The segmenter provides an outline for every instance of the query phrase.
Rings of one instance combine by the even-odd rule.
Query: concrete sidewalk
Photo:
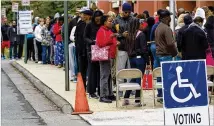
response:
[[[156,109],[152,109],[152,91],[144,91],[144,103],[146,103],[146,106],[142,107],[134,107],[131,105],[126,107],[122,107],[116,108],[116,103],[114,102],[110,104],[102,103],[95,99],[88,99],[90,110],[94,112],[93,114],[89,115],[79,115],[82,117],[90,123],[90,124],[97,125],[121,124],[126,125],[141,124],[141,125],[145,124],[163,125],[163,112],[162,105],[158,103],[157,104]],[[74,83],[70,82],[70,91],[65,91],[65,73],[62,68],[61,70],[55,66],[51,65],[47,65],[37,64],[33,62],[29,61],[26,65],[21,59],[20,61],[16,61],[16,62],[40,80],[48,87],[54,91],[57,94],[63,98],[72,105],[74,109],[75,105],[76,83]],[[213,106],[211,106],[211,111],[210,115],[212,115],[211,120],[212,122],[213,120]],[[151,116],[146,116],[146,115],[150,115]],[[133,121],[129,121],[132,120],[133,118]],[[122,100],[121,103],[122,105]]]

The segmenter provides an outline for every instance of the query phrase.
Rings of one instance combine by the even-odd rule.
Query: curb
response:
[[[32,74],[27,70],[16,62],[14,61],[15,62],[11,62],[10,64],[26,77],[26,79],[27,79],[38,89],[50,100],[54,103],[56,104],[56,106],[60,108],[63,113],[67,114],[71,114],[73,111],[73,109],[70,103],[66,101],[63,97],[60,96],[56,93],[50,88],[47,86],[41,81]]]

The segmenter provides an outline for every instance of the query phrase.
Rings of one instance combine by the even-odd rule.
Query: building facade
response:
[[[130,1],[127,1],[132,5],[133,9],[133,12],[138,14],[143,13],[144,10],[150,11],[149,12],[151,16],[159,9],[165,9],[168,5],[169,7],[169,1],[145,1],[134,0]],[[206,1],[200,0],[202,1],[196,0],[198,1],[176,1],[176,5],[175,3],[177,9],[182,8],[186,9],[185,10],[190,12],[194,10],[195,8],[205,6],[214,6],[214,1]],[[115,13],[119,13],[121,11],[121,7],[123,3],[122,1],[113,0],[105,1],[100,1],[98,0],[97,4],[98,8],[102,9],[106,14],[109,11],[114,11]],[[115,2],[112,2],[113,1]]]

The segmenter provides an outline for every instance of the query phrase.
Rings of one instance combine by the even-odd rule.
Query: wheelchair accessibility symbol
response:
[[[181,79],[181,75],[180,74],[182,73],[183,69],[181,66],[178,66],[176,69],[177,76],[177,80],[175,80],[172,84],[170,88],[170,93],[172,97],[175,101],[180,103],[184,103],[190,100],[192,97],[197,98],[201,96],[201,93],[197,93],[195,88],[194,87],[192,83],[190,83],[188,79]],[[175,96],[174,91],[174,89],[177,84],[179,88],[190,88],[191,91],[187,97],[182,99]],[[186,84],[181,84],[184,83]]]

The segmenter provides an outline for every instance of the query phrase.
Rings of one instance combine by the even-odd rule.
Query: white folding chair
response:
[[[210,104],[211,102],[211,98],[214,97],[214,95],[212,95],[214,91],[214,82],[213,82],[209,80],[207,80],[207,84],[208,88],[211,88],[211,94],[209,95],[210,99]],[[209,76],[214,75],[214,66],[207,65],[206,68],[207,66],[207,76]]]
[[[155,68],[152,73],[152,76],[153,80],[152,78],[153,89],[152,87],[153,91],[153,101],[154,99],[153,104],[153,109],[155,106],[155,100],[158,99],[162,98],[163,97],[159,97],[155,96],[155,93],[156,89],[162,89],[162,82],[157,82],[157,77],[161,77],[161,67],[157,67],[159,68]]]
[[[117,84],[116,93],[116,107],[118,107],[119,95],[119,91],[134,90],[140,90],[140,100],[139,98],[141,105],[143,102],[142,103],[143,99],[142,101],[143,94],[143,90],[141,84],[142,86],[142,72],[138,69],[125,69],[118,71],[116,77]],[[140,78],[141,80],[140,86],[138,83],[129,83],[131,82],[123,83],[119,83],[119,80],[124,79],[137,79],[135,78]],[[138,99],[137,97],[136,99]]]

